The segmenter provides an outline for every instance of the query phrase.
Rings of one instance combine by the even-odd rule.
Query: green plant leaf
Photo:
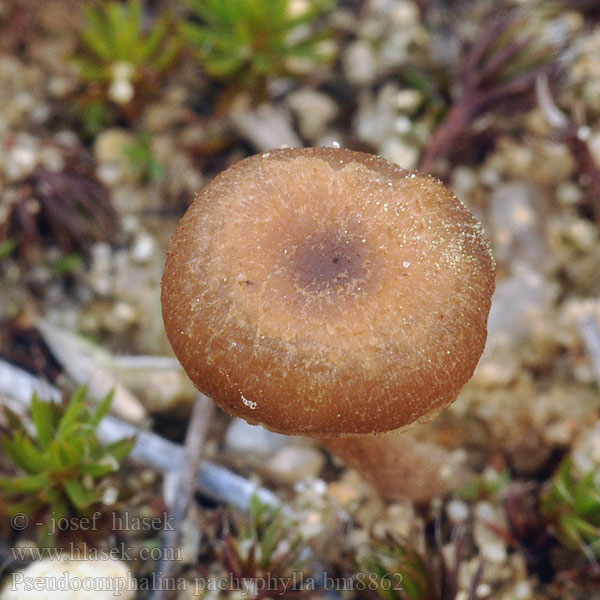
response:
[[[63,462],[63,457],[60,451],[60,441],[55,439],[50,445],[47,452],[48,467],[55,476],[63,473],[67,467]]]
[[[105,14],[106,20],[110,28],[111,36],[113,41],[112,52],[113,58],[120,61],[128,59],[130,47],[127,47],[126,42],[129,34],[128,29],[131,25],[128,19],[125,5],[112,1],[105,4]]]
[[[51,483],[47,473],[43,472],[37,474],[21,476],[16,478],[6,477],[0,477],[0,489],[6,492],[10,495],[29,493],[32,493],[40,490]]]
[[[10,255],[15,251],[18,246],[17,242],[13,239],[8,239],[0,242],[0,260],[2,260]]]
[[[79,57],[74,60],[75,65],[78,67],[80,76],[83,81],[92,81],[99,82],[111,80],[111,72],[104,66],[82,57]],[[92,104],[98,104],[97,102]]]
[[[142,6],[140,0],[130,0],[126,7],[121,4],[121,13],[126,25],[124,28],[121,23],[121,28],[126,36],[123,44],[123,48],[128,50],[130,54],[134,54],[137,62],[142,45],[140,42],[142,39]]]
[[[80,253],[73,252],[64,256],[58,260],[50,264],[50,268],[54,274],[61,276],[72,275],[80,269],[83,263],[83,259]]]
[[[240,19],[246,17],[243,11],[243,7],[240,2],[223,2],[219,0],[186,0],[193,12],[204,22],[215,27],[222,27],[226,24],[233,24],[236,18],[231,7],[241,9],[238,13]]]
[[[80,386],[73,395],[62,418],[60,419],[57,430],[57,436],[62,437],[75,425],[80,422],[85,413],[85,397],[88,389],[84,386]]]
[[[100,479],[114,472],[115,470],[113,466],[109,464],[101,463],[93,463],[85,465],[81,468],[81,473],[89,475],[95,479]]]
[[[47,501],[50,511],[50,515],[55,521],[55,522],[69,517],[70,509],[67,497],[66,497],[62,488],[50,488],[47,492]]]
[[[93,428],[95,430],[104,417],[108,414],[114,397],[114,391],[111,391],[98,405],[94,413],[89,420],[89,423]]]
[[[29,474],[33,474],[41,472],[47,465],[47,460],[43,452],[38,449],[27,435],[22,432],[16,431],[11,438],[4,438],[2,444],[5,451],[15,462],[19,466]]]
[[[64,486],[68,497],[75,507],[79,509],[83,509],[98,501],[98,498],[94,491],[86,489],[79,481],[75,479],[64,481]]]
[[[44,506],[44,502],[38,497],[35,496],[14,502],[8,502],[4,500],[0,504],[1,511],[5,514],[12,515],[19,513],[27,515],[31,515],[35,514]]]
[[[154,59],[165,39],[170,24],[168,18],[162,17],[155,25],[145,42],[141,45],[139,57],[138,58],[140,62],[149,62]]]
[[[128,456],[133,449],[136,443],[136,438],[126,438],[128,439],[123,439],[106,446],[104,450],[106,454],[108,454],[119,462]]]
[[[556,525],[558,539],[568,547],[581,550],[583,546],[588,545],[588,550],[595,552],[595,548],[600,549],[600,487],[596,482],[597,473],[594,469],[581,477],[575,477],[573,473],[573,460],[569,457],[562,462],[553,479],[541,496],[540,503],[541,510],[545,517]]]
[[[106,22],[104,15],[100,9],[90,5],[84,7],[84,13],[89,26],[82,32],[82,39],[91,51],[101,58],[108,60],[111,58],[111,38],[110,31]]]
[[[271,517],[271,520],[263,534],[261,542],[261,563],[263,567],[266,567],[271,561],[273,553],[282,537],[283,530],[283,526],[281,518],[281,512],[278,508]]]
[[[172,65],[179,54],[181,50],[181,44],[179,40],[173,37],[166,44],[154,62],[154,67],[159,73],[164,71]]]
[[[24,432],[24,426],[21,417],[15,412],[7,406],[2,406],[3,413],[7,421],[8,429],[14,433],[19,432]]]
[[[32,418],[36,431],[37,439],[42,450],[46,450],[54,437],[56,431],[58,415],[57,407],[53,402],[40,400],[35,393],[32,399],[32,406],[31,410]]]
[[[61,462],[64,466],[65,469],[75,469],[83,458],[81,450],[84,444],[79,440],[74,438],[67,441],[56,440],[57,449]]]

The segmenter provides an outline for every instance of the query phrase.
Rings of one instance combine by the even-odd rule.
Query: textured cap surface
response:
[[[493,265],[489,245],[478,222],[457,198],[436,179],[404,170],[379,157],[343,149],[309,148],[270,151],[241,161],[228,168],[204,188],[186,213],[171,243],[162,283],[163,316],[168,337],[181,363],[198,388],[229,412],[279,432],[317,436],[388,431],[433,415],[453,401],[474,370],[485,344],[487,318],[494,286]]]

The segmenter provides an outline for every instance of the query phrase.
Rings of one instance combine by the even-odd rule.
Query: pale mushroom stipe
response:
[[[247,158],[227,168],[202,190],[184,216],[170,245],[162,282],[163,319],[175,353],[196,386],[229,413],[278,432],[327,439],[327,445],[390,497],[403,496],[402,481],[393,481],[397,455],[407,450],[392,436],[373,437],[432,418],[453,401],[472,374],[486,343],[487,320],[494,288],[494,265],[489,245],[479,222],[438,179],[405,170],[379,157],[344,149],[307,148],[274,150]]]

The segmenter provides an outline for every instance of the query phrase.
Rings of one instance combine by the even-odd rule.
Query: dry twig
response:
[[[166,530],[162,540],[162,548],[167,549],[179,547],[183,533],[182,527],[186,520],[191,500],[196,489],[198,475],[202,459],[202,451],[208,428],[214,412],[214,403],[206,396],[198,392],[194,405],[185,440],[183,463],[178,471],[172,503],[169,507],[169,511],[174,527]],[[170,552],[164,552],[157,568],[158,579],[168,581],[174,575],[176,568],[176,562],[168,558]],[[168,592],[168,586],[159,586],[152,594],[152,600],[160,600],[165,597]]]

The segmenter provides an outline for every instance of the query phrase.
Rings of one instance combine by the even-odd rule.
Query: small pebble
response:
[[[28,135],[18,135],[8,152],[5,158],[3,167],[4,173],[8,181],[16,181],[24,178],[32,173],[37,163],[38,141]]]
[[[516,600],[528,600],[532,595],[532,584],[528,581],[522,581],[517,583],[514,589],[514,593]]]
[[[329,96],[321,92],[307,88],[308,89],[301,89],[291,94],[288,99],[288,103],[299,119],[299,125],[301,134],[309,140],[314,140],[323,134],[326,126],[336,115],[338,110],[337,105]]]
[[[135,240],[131,252],[131,256],[134,262],[142,264],[146,263],[152,259],[156,250],[155,246],[156,246],[153,236],[147,233],[140,233]]]
[[[308,495],[320,498],[324,496],[328,491],[327,483],[321,479],[305,479],[295,483],[294,487],[295,493]]]
[[[528,329],[531,323],[531,316],[534,311],[543,312],[552,305],[555,300],[558,290],[555,283],[544,276],[533,266],[518,263],[513,265],[513,271],[512,275],[498,282],[496,288],[488,321],[488,340],[484,356],[496,346],[500,346],[505,343],[518,344],[526,337]]]
[[[260,457],[266,457],[271,456],[289,442],[289,437],[268,430],[261,426],[248,424],[245,420],[238,418],[234,418],[229,425],[225,437],[225,444],[228,449],[243,454],[251,454]]]
[[[398,92],[395,99],[396,108],[400,111],[411,114],[418,109],[423,100],[423,96],[418,90],[412,89],[403,89]]]
[[[563,207],[575,205],[579,204],[584,196],[583,192],[580,186],[570,181],[566,181],[559,184],[556,190],[556,198]]]
[[[463,501],[458,499],[454,499],[449,502],[446,508],[446,511],[449,519],[455,523],[460,523],[466,521],[468,518],[470,513],[469,506]]]
[[[121,561],[112,559],[102,560],[83,559],[79,560],[58,560],[46,559],[34,562],[24,569],[8,576],[7,581],[0,596],[0,600],[38,600],[41,596],[45,600],[87,600],[92,597],[96,600],[112,600],[116,598],[127,600],[136,598],[136,581],[128,567]]]
[[[461,198],[467,197],[477,188],[478,182],[477,172],[472,168],[467,166],[458,166],[453,169],[452,174],[451,189]]]
[[[503,564],[506,560],[508,555],[505,542],[501,536],[492,529],[497,526],[500,530],[506,530],[506,524],[500,511],[487,502],[479,502],[475,507],[475,521],[473,529],[473,536],[476,543],[480,550],[482,557],[489,562]]]
[[[492,230],[495,257],[498,262],[511,263],[518,260],[539,268],[548,254],[547,242],[544,233],[544,217],[547,212],[547,208],[542,190],[529,182],[519,181],[514,181],[496,186],[490,197],[490,206]]]
[[[390,137],[382,144],[380,152],[383,157],[391,161],[405,169],[414,169],[417,165],[419,157],[419,149],[413,145],[397,137]]]
[[[271,474],[285,481],[292,483],[305,479],[316,478],[319,474],[324,465],[325,461],[323,454],[314,448],[301,446],[290,446],[282,447],[265,465]]]
[[[395,84],[390,83],[383,86],[375,97],[369,92],[364,92],[359,99],[359,108],[354,117],[354,129],[361,140],[378,149],[389,138],[393,130],[397,115],[393,101],[398,89]]]
[[[376,57],[371,46],[367,41],[361,40],[357,40],[349,45],[343,55],[343,64],[346,77],[350,83],[357,85],[365,85],[369,83],[374,79],[377,69]]]
[[[96,138],[94,145],[94,155],[97,162],[101,163],[122,162],[125,158],[124,153],[126,148],[135,142],[135,137],[127,130],[119,128],[110,128],[101,132]]]

